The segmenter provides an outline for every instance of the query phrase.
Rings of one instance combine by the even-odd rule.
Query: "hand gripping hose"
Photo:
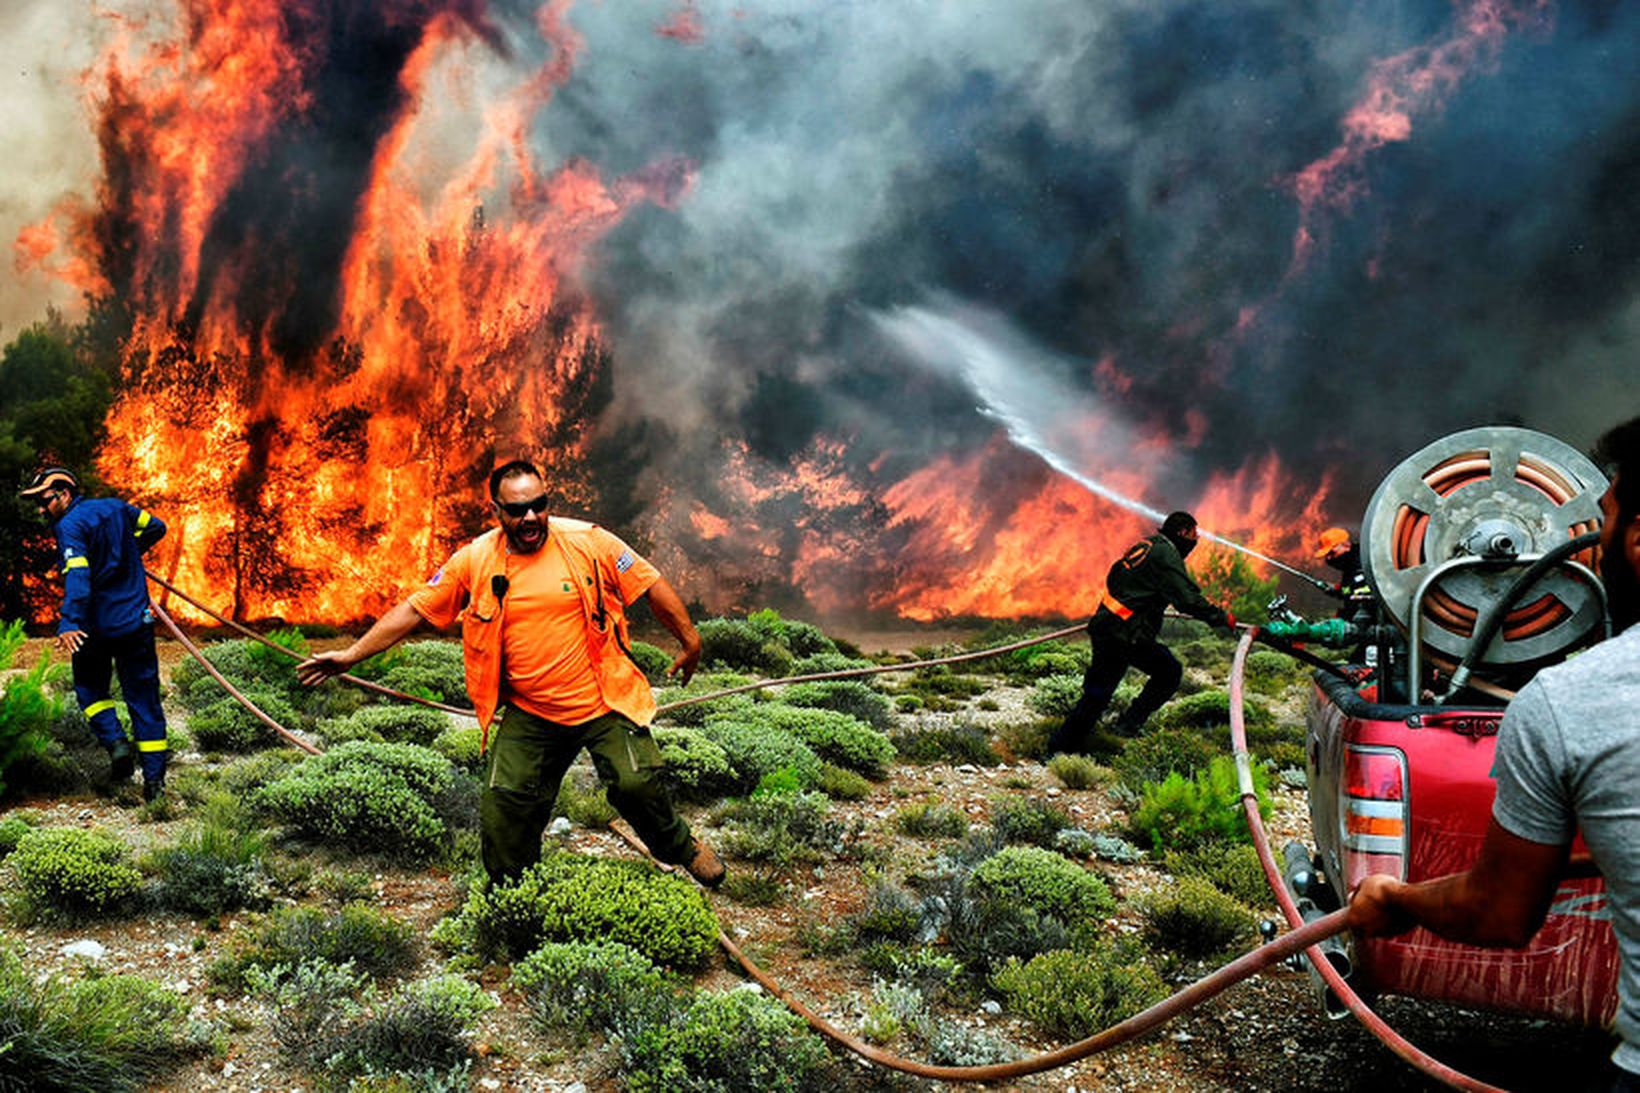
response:
[[[1246,821],[1267,881],[1289,924],[1297,928],[1304,921],[1288,890],[1274,858],[1259,813],[1246,742],[1243,702],[1243,680],[1246,658],[1253,641],[1259,637],[1259,628],[1253,625],[1244,632],[1235,652],[1229,682],[1229,705],[1232,746]],[[1481,1093],[1504,1093],[1500,1089],[1444,1065],[1420,1050],[1391,1029],[1359,996],[1318,949],[1309,946],[1304,955],[1347,1009],[1388,1049],[1415,1068],[1453,1088]],[[1347,913],[1347,906],[1319,921]]]

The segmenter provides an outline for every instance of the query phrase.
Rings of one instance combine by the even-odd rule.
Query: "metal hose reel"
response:
[[[1389,617],[1412,636],[1414,659],[1424,648],[1433,656],[1461,660],[1469,651],[1478,621],[1529,564],[1556,547],[1600,527],[1599,499],[1608,482],[1588,458],[1554,437],[1519,427],[1489,426],[1462,431],[1435,441],[1403,460],[1381,483],[1369,502],[1362,524],[1361,557],[1367,579]],[[1509,612],[1477,663],[1496,667],[1529,665],[1562,655],[1588,639],[1604,620],[1604,595],[1593,573],[1593,548],[1579,551],[1535,581]]]

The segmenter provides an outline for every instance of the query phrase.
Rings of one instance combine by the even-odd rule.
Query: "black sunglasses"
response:
[[[545,511],[548,501],[547,495],[543,494],[531,500],[513,503],[497,501],[497,506],[507,515],[514,518],[521,518],[530,513],[541,513]]]
[[[47,509],[55,497],[61,491],[56,488],[52,488],[45,491],[35,497],[34,501],[37,507],[42,510]]]

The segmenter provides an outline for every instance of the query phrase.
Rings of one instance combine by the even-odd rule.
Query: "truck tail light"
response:
[[[1403,879],[1407,846],[1407,780],[1405,755],[1398,749],[1382,746],[1345,744],[1341,821],[1347,886],[1351,888],[1367,875],[1381,873]]]

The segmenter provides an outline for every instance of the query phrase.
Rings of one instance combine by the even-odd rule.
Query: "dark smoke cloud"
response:
[[[1321,215],[1322,245],[1306,271],[1285,282],[1300,210],[1286,179],[1339,144],[1341,120],[1362,94],[1374,61],[1453,33],[1448,0],[1229,5],[1202,0],[1102,5],[1056,0],[1007,4],[699,4],[704,42],[686,44],[653,33],[673,4],[600,4],[571,9],[587,50],[539,129],[540,147],[626,171],[666,151],[698,161],[698,186],[680,208],[634,214],[606,243],[591,275],[611,335],[628,412],[665,419],[683,436],[743,435],[767,459],[781,461],[819,432],[852,438],[863,462],[888,451],[914,456],[982,442],[992,431],[964,393],[911,370],[866,330],[866,312],[919,302],[933,288],[1007,316],[1048,349],[1088,365],[1110,353],[1134,381],[1123,408],[1132,419],[1184,433],[1189,410],[1209,425],[1191,473],[1234,468],[1271,446],[1292,466],[1331,466],[1340,472],[1340,506],[1357,508],[1395,460],[1437,435],[1486,421],[1519,420],[1584,446],[1632,397],[1640,171],[1640,91],[1631,74],[1640,39],[1640,7],[1618,4],[1557,4],[1514,25],[1495,58],[1462,76],[1441,108],[1413,114],[1411,138],[1367,154],[1362,178],[1369,192],[1347,211]],[[1260,309],[1245,337],[1232,335],[1239,312]]]

